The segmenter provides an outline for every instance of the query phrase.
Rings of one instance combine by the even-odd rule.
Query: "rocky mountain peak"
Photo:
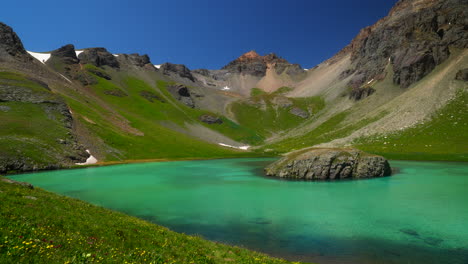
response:
[[[117,60],[114,55],[109,52],[104,48],[88,48],[78,55],[78,59],[79,59],[81,63],[85,64],[88,63],[98,67],[107,66],[114,68],[119,68],[120,66],[119,62]]]
[[[232,73],[239,73],[251,75],[259,77],[263,77],[266,73],[267,68],[271,66],[275,67],[278,66],[280,67],[278,74],[280,74],[287,66],[292,65],[286,60],[280,57],[273,53],[262,56],[253,50],[242,55],[222,68],[224,70],[226,70]]]
[[[0,58],[1,60],[5,59],[10,56],[17,57],[22,55],[26,55],[27,53],[20,39],[17,35],[12,28],[5,24],[0,22]]]
[[[256,51],[252,50],[240,56],[237,60],[242,61],[247,61],[257,59],[261,57]]]
[[[64,62],[68,64],[75,64],[79,62],[78,57],[77,59],[75,48],[73,44],[69,44],[62,46],[62,47],[51,52],[51,56],[57,57],[63,59]]]

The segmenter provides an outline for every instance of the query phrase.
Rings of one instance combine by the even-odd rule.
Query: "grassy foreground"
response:
[[[32,190],[26,187],[5,182],[4,178],[0,176],[0,263],[289,263],[283,260],[272,258],[263,254],[236,247],[208,241],[198,237],[176,233],[165,228],[134,217],[129,216],[74,199],[58,195],[36,188]]]

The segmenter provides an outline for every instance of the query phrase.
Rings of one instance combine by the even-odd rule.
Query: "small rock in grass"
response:
[[[0,105],[0,111],[5,112],[9,112],[11,109],[11,107],[2,105],[1,107]]]
[[[39,198],[32,196],[24,196],[24,198],[33,200],[37,200]]]

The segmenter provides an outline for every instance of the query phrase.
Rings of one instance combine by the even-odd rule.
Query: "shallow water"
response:
[[[399,168],[399,173],[391,177],[367,180],[332,182],[283,181],[262,176],[262,168],[273,159],[226,159],[222,160],[167,162],[118,165],[105,167],[55,171],[13,176],[15,180],[26,181],[50,191],[81,199],[92,203],[140,217],[168,227],[176,231],[201,235],[206,238],[231,244],[240,245],[287,259],[327,263],[468,263],[468,163],[449,163],[392,161],[391,166]]]

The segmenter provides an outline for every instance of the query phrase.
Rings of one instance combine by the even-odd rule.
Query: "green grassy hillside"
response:
[[[256,88],[252,89],[250,98],[246,100],[240,100],[235,102],[230,105],[230,110],[239,124],[256,132],[264,138],[268,137],[295,127],[307,121],[324,107],[325,104],[321,97],[295,98],[287,98],[281,94],[291,90],[286,87],[282,87],[273,93],[268,93]],[[302,110],[310,115],[308,118],[299,117],[290,112],[294,107]]]
[[[430,118],[426,121],[413,127],[396,132],[383,135],[378,135],[370,137],[363,137],[356,140],[352,143],[357,147],[366,151],[382,155],[388,158],[395,159],[429,160],[468,161],[468,91],[463,90],[458,92],[456,97],[445,106],[439,110]]]
[[[173,232],[165,228],[139,219],[73,199],[57,195],[37,188],[32,190],[22,186],[4,182],[5,178],[0,177],[0,199],[3,203],[0,207],[0,263],[287,263],[285,261],[237,247],[229,246],[205,240],[199,237],[185,235]]]

